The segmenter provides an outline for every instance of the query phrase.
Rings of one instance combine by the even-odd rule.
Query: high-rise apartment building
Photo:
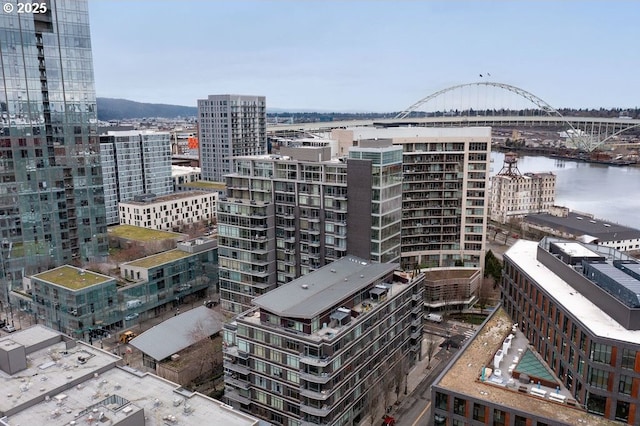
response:
[[[105,200],[107,216],[107,224],[119,224],[118,207],[119,202],[132,200],[136,195],[147,194],[153,194],[158,196],[170,194],[173,190],[173,184],[171,158],[171,141],[169,132],[137,131],[110,131],[105,135],[100,135],[100,154],[103,173]]]
[[[501,223],[505,223],[512,219],[521,218],[529,214],[548,213],[555,202],[555,187],[556,177],[552,172],[542,173],[520,173],[517,167],[517,156],[513,153],[506,153],[503,167],[497,175],[491,178],[490,203],[490,218]]]
[[[2,237],[0,252],[2,282],[9,287],[21,286],[22,278],[64,263],[85,261],[107,254],[106,224],[102,174],[100,160],[90,34],[87,1],[50,0],[41,4],[43,13],[0,13],[0,61],[2,68],[0,96],[0,230]]]
[[[308,275],[302,277],[254,300],[254,309],[243,313],[224,326],[225,399],[233,407],[276,424],[292,426],[370,424],[364,422],[367,417],[376,423],[385,409],[386,396],[404,387],[409,370],[420,355],[422,339],[422,283],[424,276],[396,272],[398,263],[374,263],[349,255]]]
[[[491,132],[490,127],[446,128],[434,128],[412,127],[389,128],[358,127],[333,131],[332,136],[342,147],[346,142],[361,147],[384,140],[403,147],[402,222],[401,264],[404,268],[450,266],[482,267],[485,253],[485,237],[486,231]]]
[[[245,157],[236,160],[236,173],[227,176],[227,197],[218,201],[218,224],[220,255],[220,283],[222,308],[236,313],[249,309],[253,298],[346,255],[347,251],[364,259],[379,262],[398,261],[400,250],[401,188],[401,147],[353,148],[345,160],[332,160],[330,147],[283,148],[280,155]]]
[[[200,151],[200,164],[202,171],[202,179],[212,181],[222,181],[224,176],[233,171],[233,160],[237,157],[251,155],[261,155],[267,153],[266,131],[266,101],[264,96],[220,95],[211,95],[206,99],[198,100],[199,145]]]

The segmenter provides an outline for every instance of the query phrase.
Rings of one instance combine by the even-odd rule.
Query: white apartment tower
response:
[[[555,189],[556,177],[552,172],[540,173],[529,173],[521,174],[517,167],[517,156],[512,152],[505,155],[504,165],[500,172],[491,179],[490,216],[492,220],[502,223],[506,223],[511,219],[537,213],[547,213],[555,202]]]
[[[240,156],[257,155],[267,154],[266,131],[266,101],[264,96],[222,95],[211,95],[206,99],[198,100],[200,163],[202,170],[202,179],[210,181],[222,181],[224,176],[232,172],[233,168],[233,159]]]

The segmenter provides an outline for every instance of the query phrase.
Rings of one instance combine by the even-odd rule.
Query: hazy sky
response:
[[[397,111],[432,93],[454,85],[480,81],[479,74],[491,73],[490,80],[515,85],[536,95],[555,107],[640,107],[640,1],[427,1],[301,0],[291,1],[89,0],[97,95],[146,102],[192,105],[209,94],[230,93],[266,95],[268,107],[344,111]]]

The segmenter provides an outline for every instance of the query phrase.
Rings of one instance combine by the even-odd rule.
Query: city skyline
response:
[[[157,2],[126,1],[114,2],[89,2],[97,96],[131,99],[136,101],[196,106],[196,100],[211,93],[256,94],[266,96],[270,108],[373,112],[398,111],[434,92],[454,85],[487,80],[510,84],[533,93],[557,108],[631,108],[638,105],[634,94],[640,92],[640,83],[633,73],[640,65],[640,57],[628,53],[640,32],[633,19],[640,11],[639,2],[544,2],[483,2],[392,2],[388,1],[314,2],[273,1]]]

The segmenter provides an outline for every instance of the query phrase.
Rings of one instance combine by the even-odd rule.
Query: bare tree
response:
[[[197,363],[198,369],[198,377],[212,370],[222,362],[222,339],[218,336],[212,337],[211,332],[202,322],[198,322],[189,333],[192,343],[193,362]]]
[[[393,369],[393,377],[395,385],[396,403],[399,399],[402,388],[403,382],[404,380],[405,395],[406,391],[407,382],[406,384],[407,366],[406,359],[401,352],[398,352],[396,357],[397,359]]]
[[[433,356],[437,347],[436,343],[433,337],[434,336],[430,334],[426,334],[425,349],[428,360],[428,367],[426,368],[430,368],[430,364]]]
[[[367,385],[366,388],[367,392],[366,397],[366,402],[364,406],[365,412],[369,414],[370,418],[370,425],[373,426],[376,418],[379,411],[379,407],[381,399],[382,388],[376,384],[375,377],[374,378],[375,373],[372,373],[366,380]]]

